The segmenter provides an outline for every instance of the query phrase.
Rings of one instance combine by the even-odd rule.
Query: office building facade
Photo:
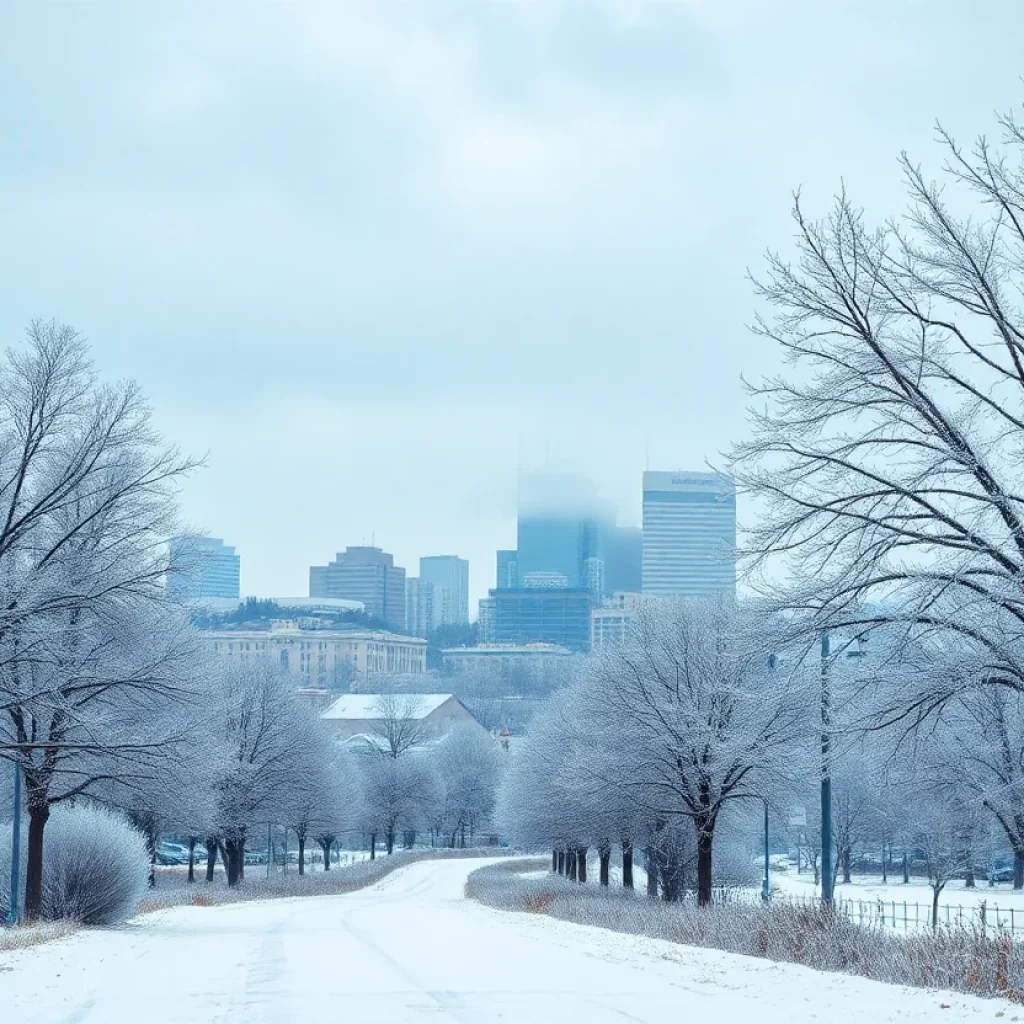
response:
[[[440,589],[440,599],[439,620],[442,625],[460,625],[468,623],[469,564],[467,560],[454,555],[425,556],[420,558],[420,580]]]
[[[496,589],[516,589],[519,585],[518,562],[518,552],[514,550],[503,549],[496,552]]]
[[[643,480],[642,590],[644,594],[659,596],[704,597],[735,595],[736,501],[735,486],[729,477],[717,473],[679,472],[644,472]]]
[[[391,628],[402,630],[406,628],[406,573],[404,568],[395,566],[393,556],[376,547],[366,546],[349,546],[325,566],[310,567],[310,597],[323,597],[340,598],[362,602],[367,614],[383,621]]]
[[[169,595],[179,600],[193,601],[208,598],[240,600],[240,559],[234,548],[220,539],[195,535],[176,537],[170,541],[170,570],[167,577],[167,590]]]
[[[559,645],[576,652],[584,652],[590,649],[592,594],[584,588],[521,588],[513,590],[490,590],[490,598],[493,602],[493,622],[487,641],[502,644],[542,643]]]

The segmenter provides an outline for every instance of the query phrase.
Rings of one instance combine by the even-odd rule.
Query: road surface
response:
[[[868,1022],[1006,1022],[1024,1018],[1024,1011],[1008,1003],[896,988],[861,980],[577,926],[534,915],[502,913],[463,899],[464,878],[479,862],[454,860],[417,863],[356,894],[209,907],[183,907],[144,916],[119,929],[86,931],[51,944],[0,956],[0,1020],[54,1024],[235,1024],[332,1023],[370,1024],[519,1022],[684,1024],[688,1022],[782,1024]]]

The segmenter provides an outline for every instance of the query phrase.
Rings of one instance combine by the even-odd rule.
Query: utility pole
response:
[[[770,898],[770,882],[769,869],[770,865],[769,850],[769,808],[767,798],[764,798],[764,876],[762,888],[762,899],[767,903]]]
[[[830,685],[830,638],[828,632],[823,632],[821,639],[821,824],[821,897],[823,905],[830,908],[833,902],[834,884],[832,864],[832,813],[831,790],[831,731],[832,721]]]
[[[9,907],[6,920],[8,925],[16,925],[19,918],[18,908],[19,904],[20,845],[21,787],[21,772],[20,765],[15,761],[14,766],[14,796],[11,853],[10,892]]]

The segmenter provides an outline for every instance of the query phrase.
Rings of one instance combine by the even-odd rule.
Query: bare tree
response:
[[[427,734],[424,718],[424,702],[420,695],[392,692],[377,695],[373,702],[376,721],[373,727],[374,734],[380,739],[383,752],[389,758],[395,759],[423,744]]]
[[[750,581],[768,588],[786,606],[814,611],[814,627],[898,625],[913,637],[945,637],[978,663],[977,681],[1024,689],[1020,639],[1024,629],[1024,319],[1019,298],[1024,279],[1024,132],[1011,115],[1000,119],[1004,150],[981,137],[969,153],[941,129],[948,192],[904,155],[902,165],[910,202],[906,217],[874,229],[844,193],[824,220],[810,220],[796,197],[796,261],[772,253],[756,291],[773,311],[772,319],[758,319],[755,333],[778,346],[793,370],[749,388],[757,402],[751,438],[734,449],[731,461],[736,480],[759,500],[745,555]],[[900,713],[926,714],[950,699],[952,677],[942,675],[925,687],[896,695]]]
[[[124,786],[151,772],[170,754],[179,726],[168,707],[187,699],[191,642],[188,630],[163,601],[163,579],[169,568],[165,542],[174,522],[174,487],[195,464],[164,445],[151,426],[148,408],[134,384],[100,385],[89,365],[85,343],[70,326],[36,322],[30,327],[27,348],[7,353],[0,368],[0,713],[0,755],[18,762],[24,780],[29,821],[25,915],[36,916],[41,902],[44,831],[50,807],[115,777]]]

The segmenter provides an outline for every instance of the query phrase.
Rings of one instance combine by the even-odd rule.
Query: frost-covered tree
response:
[[[151,426],[150,412],[135,384],[102,385],[91,368],[85,343],[75,330],[57,323],[32,323],[26,346],[7,352],[0,366],[0,755],[21,765],[29,822],[25,914],[35,916],[41,908],[44,830],[53,804],[84,794],[104,780],[119,779],[124,785],[153,773],[172,752],[180,728],[170,708],[186,699],[193,649],[189,630],[164,602],[163,580],[170,567],[165,542],[174,527],[175,486],[193,464],[163,442]]]
[[[287,817],[287,808],[296,801],[308,776],[298,754],[310,738],[311,722],[306,708],[299,703],[291,676],[267,659],[255,659],[226,667],[211,697],[210,717],[221,752],[214,785],[217,801],[215,834],[221,850],[229,885],[234,886],[244,877],[244,854],[247,837],[254,826]]]
[[[497,740],[476,727],[463,726],[455,728],[429,751],[429,757],[437,782],[443,810],[441,826],[446,835],[446,844],[451,847],[466,845],[467,833],[471,842],[491,821],[499,778],[504,761],[504,753]]]
[[[732,469],[740,486],[756,496],[745,555],[750,583],[763,585],[782,606],[812,611],[811,628],[896,626],[912,641],[924,638],[951,646],[978,668],[973,681],[1024,690],[1024,586],[1024,314],[1020,298],[1024,277],[1024,130],[1012,116],[1000,118],[1001,146],[981,137],[969,151],[945,133],[944,183],[937,183],[906,156],[901,160],[909,198],[908,214],[874,227],[845,194],[820,221],[808,217],[798,196],[794,211],[795,256],[771,254],[756,290],[770,311],[756,322],[756,333],[779,350],[792,369],[750,388],[757,403],[751,437],[733,450]],[[917,672],[890,691],[894,710],[933,711],[953,697],[948,675]]]
[[[814,678],[796,657],[792,661],[779,656],[784,634],[774,619],[724,601],[650,601],[638,609],[625,644],[595,660],[575,690],[580,726],[589,740],[579,750],[582,770],[605,782],[631,785],[649,812],[668,825],[685,817],[694,829],[698,902],[706,906],[712,898],[714,832],[723,809],[731,802],[765,797],[780,780],[792,774],[808,741],[808,685]]]

